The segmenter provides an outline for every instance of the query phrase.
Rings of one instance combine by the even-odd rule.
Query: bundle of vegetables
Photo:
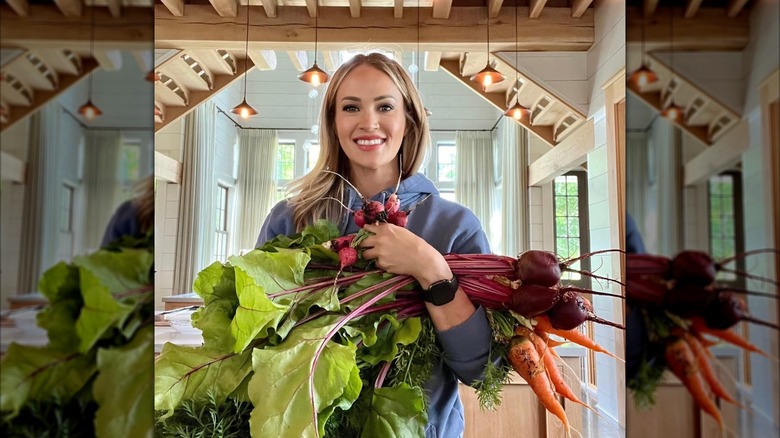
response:
[[[743,321],[767,326],[777,330],[777,325],[753,317],[748,313],[746,303],[739,295],[749,295],[778,299],[778,295],[719,285],[716,281],[716,272],[727,271],[743,277],[766,282],[778,287],[778,282],[726,267],[738,257],[717,261],[704,252],[687,250],[679,253],[673,258],[643,254],[627,254],[627,297],[629,304],[640,309],[646,326],[649,350],[657,350],[657,357],[646,357],[636,377],[629,382],[629,387],[633,390],[637,406],[643,408],[652,406],[654,390],[664,371],[668,369],[686,386],[699,408],[714,418],[723,430],[723,420],[716,401],[720,399],[742,407],[717,379],[711,361],[715,358],[707,348],[722,340],[754,353],[770,357],[734,330],[737,323]],[[780,253],[776,248],[743,253],[740,257],[766,252]],[[715,337],[717,341],[711,340],[708,336]]]
[[[189,411],[209,410],[208,405],[251,406],[235,430],[248,430],[252,437],[423,437],[427,420],[426,401],[422,389],[441,353],[435,339],[435,333],[413,278],[373,269],[371,262],[362,259],[359,244],[367,235],[363,229],[356,235],[340,237],[335,225],[322,220],[293,236],[279,236],[245,256],[232,256],[226,264],[216,262],[199,273],[193,288],[206,302],[193,316],[193,325],[203,331],[204,346],[195,347],[166,344],[155,363],[155,399],[159,436],[191,436],[201,432],[199,416],[182,413],[182,406],[197,406]],[[582,404],[566,385],[556,366],[551,333],[603,352],[607,352],[574,329],[581,321],[597,318],[579,290],[559,286],[561,264],[551,254],[537,251],[523,254],[519,259],[490,255],[450,255],[445,257],[471,299],[487,308],[494,334],[484,379],[476,384],[479,400],[488,407],[500,404],[500,389],[513,367],[527,379],[547,408],[569,426],[555,392]],[[543,298],[511,301],[514,295],[535,293],[528,287],[542,263],[547,274],[545,284],[535,284]]]
[[[37,325],[48,333],[48,343],[44,346],[29,346],[11,343],[2,362],[2,376],[0,380],[0,410],[3,416],[0,435],[16,437],[46,437],[50,436],[91,437],[149,436],[154,425],[152,412],[144,408],[152,402],[153,313],[152,254],[153,237],[151,233],[142,239],[122,238],[109,248],[84,256],[75,257],[71,263],[60,262],[45,272],[38,287],[49,302],[37,315]]]

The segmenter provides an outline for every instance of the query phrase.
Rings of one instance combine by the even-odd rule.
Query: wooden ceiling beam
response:
[[[287,53],[294,67],[297,71],[301,72],[309,68],[307,52],[302,50],[297,51],[288,51]]]
[[[699,10],[694,18],[686,19],[680,14],[675,15],[673,20],[674,32],[672,47],[676,50],[716,50],[729,51],[734,50],[741,51],[747,46],[750,40],[749,23],[747,13],[735,18],[727,18],[722,9],[704,8]],[[645,29],[645,45],[648,53],[656,49],[665,50],[669,49],[669,19],[646,20]],[[626,43],[641,43],[641,10],[637,7],[626,8]],[[669,10],[666,6],[657,10],[659,16],[668,17]]]
[[[141,71],[148,72],[154,68],[153,54],[152,50],[134,50],[132,53],[135,60]]]
[[[349,0],[349,4],[350,14],[351,18],[360,18],[361,14],[361,9],[362,5],[361,0]]]
[[[540,17],[543,10],[546,4],[547,0],[530,0],[530,6],[529,17],[535,19]]]
[[[643,16],[648,18],[653,16],[658,6],[659,0],[643,0],[643,5],[642,9],[643,13]]]
[[[441,59],[442,52],[433,52],[429,51],[425,53],[424,61],[425,67],[425,71],[438,71]]]
[[[403,18],[404,1],[402,0],[394,0],[394,18],[398,19],[399,18]]]
[[[179,17],[183,16],[185,7],[184,0],[161,0],[163,4],[172,15]]]
[[[317,0],[305,0],[306,4],[306,8],[308,12],[309,17],[314,18],[317,16],[318,7],[317,4]]]
[[[433,2],[432,14],[432,18],[439,19],[449,19],[452,9],[452,0],[437,0]]]
[[[327,71],[335,71],[339,66],[340,59],[340,55],[338,51],[323,51],[323,62],[324,66]]]
[[[28,0],[6,0],[9,6],[20,16],[24,16],[24,17],[28,16],[29,10],[29,5]]]
[[[10,13],[10,8],[5,5],[0,6],[0,38],[5,46],[36,47],[67,49],[77,52],[88,53],[90,44],[91,15],[85,14],[79,17],[63,17],[57,6],[32,4],[30,8],[28,17],[20,17]],[[96,25],[94,35],[96,49],[125,49],[130,50],[149,47],[149,42],[154,40],[154,10],[150,8],[134,8],[125,8],[121,18],[112,18],[106,8],[96,8],[95,14]],[[159,5],[163,12],[166,6]]]
[[[219,75],[214,78],[214,86],[211,90],[205,91],[193,91],[189,96],[189,101],[187,106],[179,107],[172,107],[168,106],[165,110],[165,118],[162,123],[155,123],[155,133],[161,129],[184,116],[193,110],[202,103],[214,96],[235,81],[243,77],[243,75],[254,67],[250,59],[248,63],[243,59],[237,59],[238,70],[235,75]]]
[[[121,0],[106,0],[108,8],[112,17],[117,18],[121,16],[122,9]]]
[[[238,0],[209,0],[209,1],[220,17],[236,17],[237,15]]]
[[[696,14],[701,6],[702,0],[687,0],[684,15],[685,18],[693,18]]]
[[[122,66],[122,55],[121,51],[117,50],[95,50],[94,55],[93,55],[102,69],[106,71],[118,71]]]
[[[68,89],[74,84],[94,71],[98,66],[97,62],[93,59],[89,58],[82,60],[82,72],[78,75],[61,75],[59,78],[59,86],[56,90],[48,91],[36,90],[32,104],[24,107],[16,107],[12,106],[10,109],[10,114],[8,123],[4,124],[0,127],[0,131],[4,131],[33,113]]]
[[[276,0],[262,0],[262,4],[264,9],[266,13],[266,16],[270,18],[276,18],[277,16],[277,7]]]
[[[727,9],[727,15],[729,18],[733,18],[737,16],[742,11],[746,4],[747,4],[748,0],[730,0]]]
[[[503,2],[503,0],[488,0],[488,9],[490,18],[495,18],[498,16],[502,6]]]
[[[54,2],[57,6],[63,15],[67,17],[78,17],[82,15],[83,4],[82,0],[54,0]]]
[[[272,50],[249,50],[249,57],[252,62],[258,70],[266,71],[271,70],[276,70],[277,65],[277,61],[276,52]]]
[[[318,39],[321,50],[335,50],[349,44],[366,43],[366,29],[371,28],[371,44],[384,45],[390,43],[405,51],[417,50],[417,14],[407,14],[402,18],[388,21],[388,8],[361,8],[361,19],[351,19],[347,8],[324,8],[320,10]],[[208,5],[188,4],[188,14],[176,19],[165,13],[156,14],[154,33],[156,48],[223,48],[229,50],[243,50],[246,35],[245,20],[228,17],[215,17]],[[519,23],[521,31],[518,43],[520,51],[587,51],[594,42],[594,13],[586,12],[581,18],[572,18],[570,7],[546,8],[544,16],[538,19],[528,19],[528,7],[519,9]],[[482,33],[462,31],[477,26],[484,26],[484,7],[460,7],[452,9],[449,20],[430,18],[429,9],[421,11],[420,24],[420,51],[458,52],[484,50],[484,37]],[[309,50],[315,34],[314,20],[308,17],[307,8],[286,7],[282,18],[270,19],[256,8],[250,8],[250,38],[254,47],[277,50]],[[515,50],[514,8],[503,8],[491,28],[491,50]],[[157,4],[155,10],[165,7]]]
[[[572,14],[571,16],[575,18],[581,17],[589,7],[593,0],[573,0],[571,8]]]

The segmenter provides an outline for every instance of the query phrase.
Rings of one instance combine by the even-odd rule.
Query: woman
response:
[[[101,248],[105,248],[113,242],[125,236],[139,237],[144,237],[153,225],[154,219],[154,178],[151,174],[137,183],[136,193],[134,197],[122,203],[114,212],[104,232],[101,242]]]
[[[400,65],[381,54],[357,55],[341,66],[334,74],[323,100],[320,135],[321,153],[313,171],[291,184],[292,199],[276,204],[263,225],[258,240],[258,246],[279,234],[292,235],[317,219],[325,218],[339,224],[342,234],[356,233],[358,229],[347,210],[327,197],[338,199],[355,211],[362,207],[362,199],[343,179],[325,170],[337,172],[349,181],[366,197],[379,201],[394,192],[400,178],[398,193],[403,210],[416,206],[404,228],[385,223],[365,225],[365,229],[376,234],[362,242],[363,258],[375,260],[377,266],[394,274],[413,276],[426,291],[423,295],[443,353],[443,361],[434,365],[433,374],[425,389],[429,402],[427,437],[459,437],[464,429],[463,408],[458,395],[457,379],[469,384],[480,378],[487,361],[491,333],[484,310],[474,306],[457,283],[442,254],[451,253],[490,253],[487,238],[474,214],[465,207],[441,198],[433,183],[418,172],[429,144],[429,130],[425,109],[412,81]]]

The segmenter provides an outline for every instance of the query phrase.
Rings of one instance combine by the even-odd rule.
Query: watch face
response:
[[[437,282],[430,286],[428,290],[424,291],[421,295],[423,300],[438,306],[449,303],[454,297],[459,286],[457,278],[453,274],[453,278],[449,280],[445,280]]]

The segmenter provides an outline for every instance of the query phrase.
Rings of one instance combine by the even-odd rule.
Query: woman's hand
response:
[[[386,223],[366,224],[363,229],[373,232],[375,235],[367,238],[359,245],[364,249],[363,258],[367,260],[375,260],[377,267],[394,274],[401,275],[409,275],[415,278],[422,287],[427,289],[431,283],[452,277],[452,273],[442,255],[434,248],[424,240],[407,229]]]

